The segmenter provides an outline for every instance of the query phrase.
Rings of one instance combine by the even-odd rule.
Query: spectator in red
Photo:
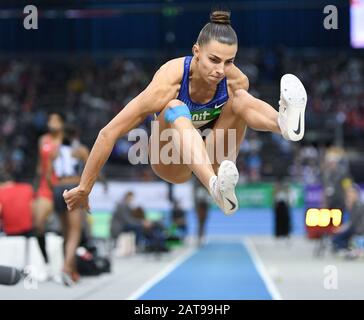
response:
[[[22,183],[14,182],[10,176],[4,171],[0,169],[0,224],[6,235],[16,236],[26,236],[28,237],[32,235],[32,213],[33,189],[31,185],[27,183]]]

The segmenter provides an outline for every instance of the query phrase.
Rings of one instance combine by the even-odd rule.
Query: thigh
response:
[[[232,99],[229,99],[216,122],[207,135],[205,139],[206,147],[210,157],[214,169],[216,173],[220,164],[223,160],[230,160],[235,162],[239,152],[240,146],[245,136],[247,126],[245,122],[234,114],[232,108]]]
[[[167,129],[171,129],[170,124],[166,123],[164,119],[164,115],[167,108],[164,108],[160,114],[156,118],[152,126],[152,130],[149,145],[149,157],[151,164],[151,166],[155,174],[164,180],[173,183],[183,183],[189,180],[191,177],[192,172],[188,165],[184,164],[181,158],[179,160],[179,164],[169,163],[171,164],[164,164],[161,160],[161,150],[171,141],[165,141],[161,140],[161,135],[163,131]],[[175,150],[178,154],[182,154],[182,150]],[[157,158],[157,163],[153,163],[155,158]]]
[[[36,198],[33,204],[34,222],[35,220],[36,227],[39,227],[45,223],[52,212],[53,210],[53,201],[47,198],[43,197],[39,197],[37,198]]]

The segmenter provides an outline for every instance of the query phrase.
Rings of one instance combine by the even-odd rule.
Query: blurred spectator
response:
[[[26,183],[18,183],[13,181],[10,175],[7,174],[4,170],[0,169],[0,225],[7,236],[24,236],[28,237],[32,236],[32,221],[33,217],[32,215],[33,193],[33,189],[31,185]]]
[[[65,120],[63,115],[59,113],[50,113],[47,121],[48,132],[39,138],[38,147],[38,157],[36,177],[36,198],[34,202],[34,225],[38,241],[48,270],[50,270],[49,261],[46,246],[46,236],[45,238],[46,225],[54,209],[53,185],[56,183],[57,179],[53,169],[53,162],[58,152],[58,148],[62,143],[64,132],[64,124]]]
[[[330,209],[341,209],[344,213],[345,207],[344,186],[346,181],[351,178],[350,176],[347,165],[344,160],[345,154],[344,150],[340,148],[335,147],[331,147],[326,152],[322,170],[323,172],[324,201],[324,207]]]
[[[168,237],[166,228],[165,228],[160,217],[155,218],[154,217],[152,221],[146,218],[144,210],[142,207],[138,206],[133,211],[133,216],[140,221],[147,221],[151,224],[149,227],[144,229],[143,236],[145,240],[144,247],[145,252],[168,252],[169,250],[166,244],[167,238]]]
[[[291,232],[291,196],[288,184],[286,184],[280,180],[279,180],[275,186],[274,193],[274,234],[276,238],[283,237],[289,237]]]
[[[171,215],[171,223],[168,240],[183,240],[185,236],[187,231],[186,214],[185,210],[182,209],[178,200],[173,200],[173,205]]]
[[[69,211],[64,200],[63,195],[64,190],[70,190],[79,184],[82,169],[86,162],[89,154],[88,148],[80,143],[77,137],[77,129],[70,125],[65,128],[63,140],[61,145],[59,146],[57,155],[53,162],[54,171],[57,177],[57,182],[53,185],[54,199],[54,207],[55,211],[59,216],[61,222],[64,239],[64,264],[62,270],[62,277],[63,283],[67,286],[72,286],[79,280],[80,276],[77,270],[76,261],[76,251],[80,243],[82,231],[82,227],[85,217],[85,213],[82,208]]]
[[[146,248],[145,249],[153,251],[167,251],[165,244],[165,239],[163,227],[160,223],[147,220],[141,207],[136,207],[134,203],[134,193],[130,191],[125,194],[123,201],[119,202],[113,212],[110,227],[110,233],[113,240],[115,241],[122,232],[126,232],[133,231],[136,235],[136,243],[140,248],[143,244]]]
[[[347,210],[349,214],[349,220],[338,228],[335,232],[335,234],[333,237],[333,248],[335,252],[341,249],[348,249],[351,240],[353,236],[358,235],[364,235],[364,205],[360,197],[361,191],[359,185],[354,184],[346,188],[345,194],[345,198]]]
[[[143,229],[151,227],[151,223],[145,220],[137,218],[133,216],[133,211],[135,207],[134,202],[134,196],[133,192],[129,191],[124,196],[123,200],[118,204],[113,212],[110,227],[110,232],[112,239],[116,240],[120,233],[130,231],[135,232],[136,236],[136,241],[138,245],[143,237]]]

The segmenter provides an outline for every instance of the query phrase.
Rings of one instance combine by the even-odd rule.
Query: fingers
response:
[[[64,190],[63,195],[65,201],[67,205],[67,209],[70,211],[74,210],[77,208],[81,208],[87,211],[87,213],[91,214],[90,208],[87,195],[86,197],[78,195],[77,193],[72,190],[68,191],[69,190]]]
[[[75,199],[73,194],[71,194],[71,192],[66,189],[63,193],[63,197],[67,205],[67,210],[70,211],[74,210],[77,206],[77,200]]]
[[[69,198],[68,190],[66,188],[63,193],[63,197],[67,205],[67,208],[70,212],[73,208],[73,205],[72,207],[71,202]]]
[[[68,200],[69,201],[66,201],[68,211],[70,211],[74,209],[75,209],[74,202],[72,202]]]

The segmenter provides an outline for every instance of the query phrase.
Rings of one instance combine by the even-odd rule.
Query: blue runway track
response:
[[[204,245],[190,257],[138,298],[142,300],[228,300],[271,300],[272,298],[252,259],[243,243],[237,242],[225,243],[214,242]]]

